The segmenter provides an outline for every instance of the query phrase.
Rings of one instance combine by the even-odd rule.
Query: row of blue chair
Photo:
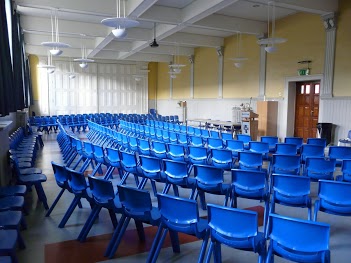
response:
[[[289,218],[287,219],[281,216],[275,215],[271,215],[270,218],[271,223],[270,230],[270,246],[268,253],[267,262],[271,262],[273,254],[276,254],[285,257],[289,256],[301,259],[303,257],[309,258],[315,260],[320,257],[320,258],[324,258],[328,261],[329,250],[328,244],[329,240],[329,226],[323,224],[317,223],[305,222],[302,220],[291,219]],[[209,252],[206,258],[209,259],[212,253],[215,252],[215,258],[220,259],[220,253],[219,244],[222,243],[238,248],[252,250],[259,253],[261,262],[265,257],[265,250],[258,246],[266,243],[261,240],[260,242],[252,242],[255,241],[259,241],[257,234],[257,215],[253,212],[249,212],[256,216],[256,220],[248,220],[248,217],[245,213],[242,218],[246,218],[247,220],[235,220],[238,224],[227,224],[223,227],[223,222],[230,222],[225,220],[217,220],[224,217],[218,215],[213,217],[209,216],[216,213],[211,211],[209,214],[208,232],[209,230],[211,234],[211,242]],[[319,251],[324,251],[322,252],[313,254],[313,258],[310,253],[304,253],[307,249],[311,249],[311,243],[304,244],[304,249],[301,248],[301,251],[297,251],[295,255],[291,251],[289,246],[291,241],[296,240],[296,233],[306,233],[309,227],[316,229],[317,228],[321,229],[318,234],[310,235],[319,238],[318,246]],[[176,227],[173,230],[171,221],[167,218],[168,225],[165,223],[159,229],[160,233],[156,236],[161,238],[156,238],[152,249],[149,254],[149,258],[150,262],[154,262],[157,258],[157,256],[160,250],[160,246],[158,245],[162,239],[166,234],[165,233],[161,234],[162,229],[166,228],[172,231],[177,231]],[[123,233],[121,237],[120,231],[126,228],[127,223],[123,220],[123,225],[119,225],[116,230],[114,236],[113,234],[114,245],[110,245],[106,252],[110,257],[112,252],[114,255],[114,248],[118,247],[118,243],[122,239]],[[285,226],[292,230],[290,235],[283,234],[277,229],[281,228],[281,224],[278,223],[284,221],[293,222],[294,227],[292,228],[285,224]],[[122,202],[122,207],[128,210],[126,218],[133,219],[133,206],[127,206],[131,204],[126,204]],[[252,230],[247,230],[242,227],[238,226],[240,222],[244,223],[247,222],[256,222],[256,231],[255,228],[255,224],[249,224]],[[242,239],[243,232],[247,234],[245,231],[249,231],[251,233],[255,233],[250,237],[247,235],[244,237],[253,241],[247,241],[247,239]],[[227,230],[222,232],[221,231],[227,227],[230,227],[231,230],[238,230],[230,235],[226,238],[225,234],[232,233]],[[162,210],[166,207],[171,208],[175,206],[162,206],[162,201],[159,201],[160,212],[162,217]],[[125,200],[129,199],[124,197],[121,198],[120,193],[124,191],[120,189],[124,187],[119,186],[119,198]],[[130,195],[134,197],[129,200],[130,203],[136,203],[130,200],[134,200],[136,196],[136,192]],[[234,211],[238,213],[235,209],[231,208],[223,208],[225,210]],[[218,241],[216,238],[216,232],[220,234],[217,237],[220,237]],[[176,222],[182,222],[182,220],[177,217]],[[199,259],[203,258],[203,252],[201,252]],[[209,210],[212,210],[212,205],[209,205]],[[299,227],[306,228],[306,230],[299,229]],[[145,197],[139,200],[148,200]],[[319,244],[323,244],[323,248],[324,249],[320,249],[322,246]],[[106,196],[106,191],[103,191],[104,195]],[[213,225],[213,230],[210,231],[210,229]],[[254,244],[258,245],[254,247],[251,246]],[[171,212],[168,211],[165,216],[166,219],[166,215]],[[181,213],[177,213],[179,218]],[[216,225],[216,222],[220,223],[220,225]],[[100,196],[96,199],[101,200]],[[159,200],[161,199],[159,196],[162,195],[158,195]],[[188,209],[184,209],[184,211],[188,211]],[[152,251],[156,251],[155,255]],[[222,209],[222,207],[217,208]],[[223,212],[220,214],[223,215]],[[174,213],[174,209],[172,209]],[[92,222],[95,220],[91,220]],[[327,233],[327,235],[323,234]],[[261,237],[263,236],[261,233]]]

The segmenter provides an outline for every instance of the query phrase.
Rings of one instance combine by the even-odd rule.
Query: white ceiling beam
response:
[[[223,46],[224,41],[223,38],[210,36],[192,34],[180,32],[176,33],[163,39],[162,42],[168,44],[176,43],[180,43],[182,46],[199,47],[216,47]]]
[[[173,45],[166,45],[162,44],[157,48],[156,49],[154,48],[148,47],[142,50],[141,53],[158,54],[176,55],[185,56],[193,55],[194,53],[194,48],[186,47],[181,47],[179,46],[177,47]]]
[[[174,24],[178,24],[182,23],[182,19],[181,18],[182,14],[182,10],[177,8],[168,7],[162,6],[153,6],[153,7],[147,10],[143,15],[139,17],[139,20],[146,21],[161,23]]]
[[[132,49],[131,48],[130,42],[126,41],[111,41],[105,48],[105,50],[111,50],[111,51],[115,50],[121,52],[128,52]]]
[[[127,60],[137,61],[156,62],[164,62],[168,63],[172,61],[173,60],[172,56],[168,55],[156,54],[140,53],[136,53],[128,57]]]
[[[338,11],[338,1],[334,0],[307,0],[309,1],[303,0],[280,0],[275,2],[276,7],[281,7],[298,11],[311,13],[318,14],[322,15]],[[267,4],[267,0],[244,0],[246,1],[263,4]]]
[[[228,32],[235,33],[239,31],[243,33],[248,34],[260,35],[267,31],[267,22],[256,21],[245,19],[233,17],[226,16],[217,14],[213,14],[208,16],[205,18],[189,26],[195,27],[207,29],[224,31]]]
[[[156,0],[130,0],[126,2],[126,16],[133,18],[137,18],[141,16],[141,15],[151,7],[158,1]]]

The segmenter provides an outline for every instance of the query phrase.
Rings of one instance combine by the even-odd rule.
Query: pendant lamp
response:
[[[229,59],[234,61],[234,66],[238,68],[241,68],[244,62],[245,61],[249,58],[242,56],[242,35],[240,31],[238,33],[237,31],[236,42],[236,53],[235,51],[236,57],[232,58]]]

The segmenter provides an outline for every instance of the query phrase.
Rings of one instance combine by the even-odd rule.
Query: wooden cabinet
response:
[[[258,129],[258,136],[277,136],[277,128],[278,106],[278,102],[276,101],[257,101],[257,113],[259,114]]]

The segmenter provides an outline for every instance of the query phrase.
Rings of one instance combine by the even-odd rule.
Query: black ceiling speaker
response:
[[[154,48],[159,47],[159,45],[156,40],[156,23],[154,23],[154,37],[153,41],[149,44],[150,46],[150,47]]]

